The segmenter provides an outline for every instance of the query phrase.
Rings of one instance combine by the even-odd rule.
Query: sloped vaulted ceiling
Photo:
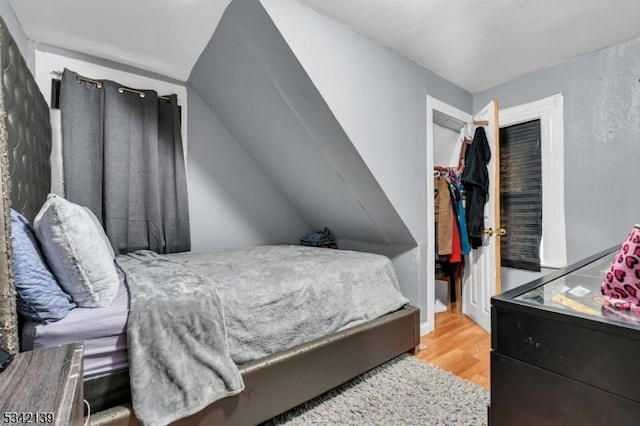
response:
[[[35,41],[80,52],[147,70],[182,81],[186,80],[195,62],[213,33],[225,9],[231,0],[121,0],[99,1],[73,0],[9,0],[27,36]]]
[[[263,169],[307,222],[317,230],[327,225],[338,237],[381,244],[398,244],[415,245],[415,240],[300,64],[259,2],[248,0],[235,0],[226,11],[215,34],[194,67],[189,82],[229,130]]]

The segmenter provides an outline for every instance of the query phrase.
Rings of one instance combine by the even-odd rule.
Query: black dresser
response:
[[[600,290],[600,284],[619,247],[614,247],[557,272],[492,298],[491,403],[489,409],[489,426],[560,425],[640,425],[640,315],[618,311],[604,305]]]

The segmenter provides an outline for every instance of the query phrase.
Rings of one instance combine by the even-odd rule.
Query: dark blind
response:
[[[51,108],[54,109],[59,109],[59,100],[60,94],[61,80],[59,79],[52,79],[51,92]]]
[[[540,243],[542,235],[542,170],[540,128],[540,119],[500,129],[500,204],[501,226],[507,230],[507,234],[501,238],[501,260],[502,266],[535,271],[540,271]]]

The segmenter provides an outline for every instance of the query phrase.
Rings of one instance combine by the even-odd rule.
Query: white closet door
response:
[[[463,284],[463,313],[467,315],[488,332],[491,332],[490,298],[501,291],[500,254],[500,239],[499,232],[500,228],[499,183],[499,133],[498,100],[493,100],[474,116],[474,121],[489,121],[485,129],[491,153],[491,159],[488,168],[490,182],[489,191],[489,198],[484,211],[485,235],[483,239],[483,246],[471,251],[470,255],[466,257],[465,273]]]

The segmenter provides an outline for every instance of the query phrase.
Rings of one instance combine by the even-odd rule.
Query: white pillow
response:
[[[91,218],[86,209],[51,193],[34,221],[34,229],[48,263],[62,288],[70,295],[78,307],[102,307],[109,306],[115,297],[119,286],[119,281],[113,257],[113,251],[106,245],[102,228],[96,226],[97,218]]]

